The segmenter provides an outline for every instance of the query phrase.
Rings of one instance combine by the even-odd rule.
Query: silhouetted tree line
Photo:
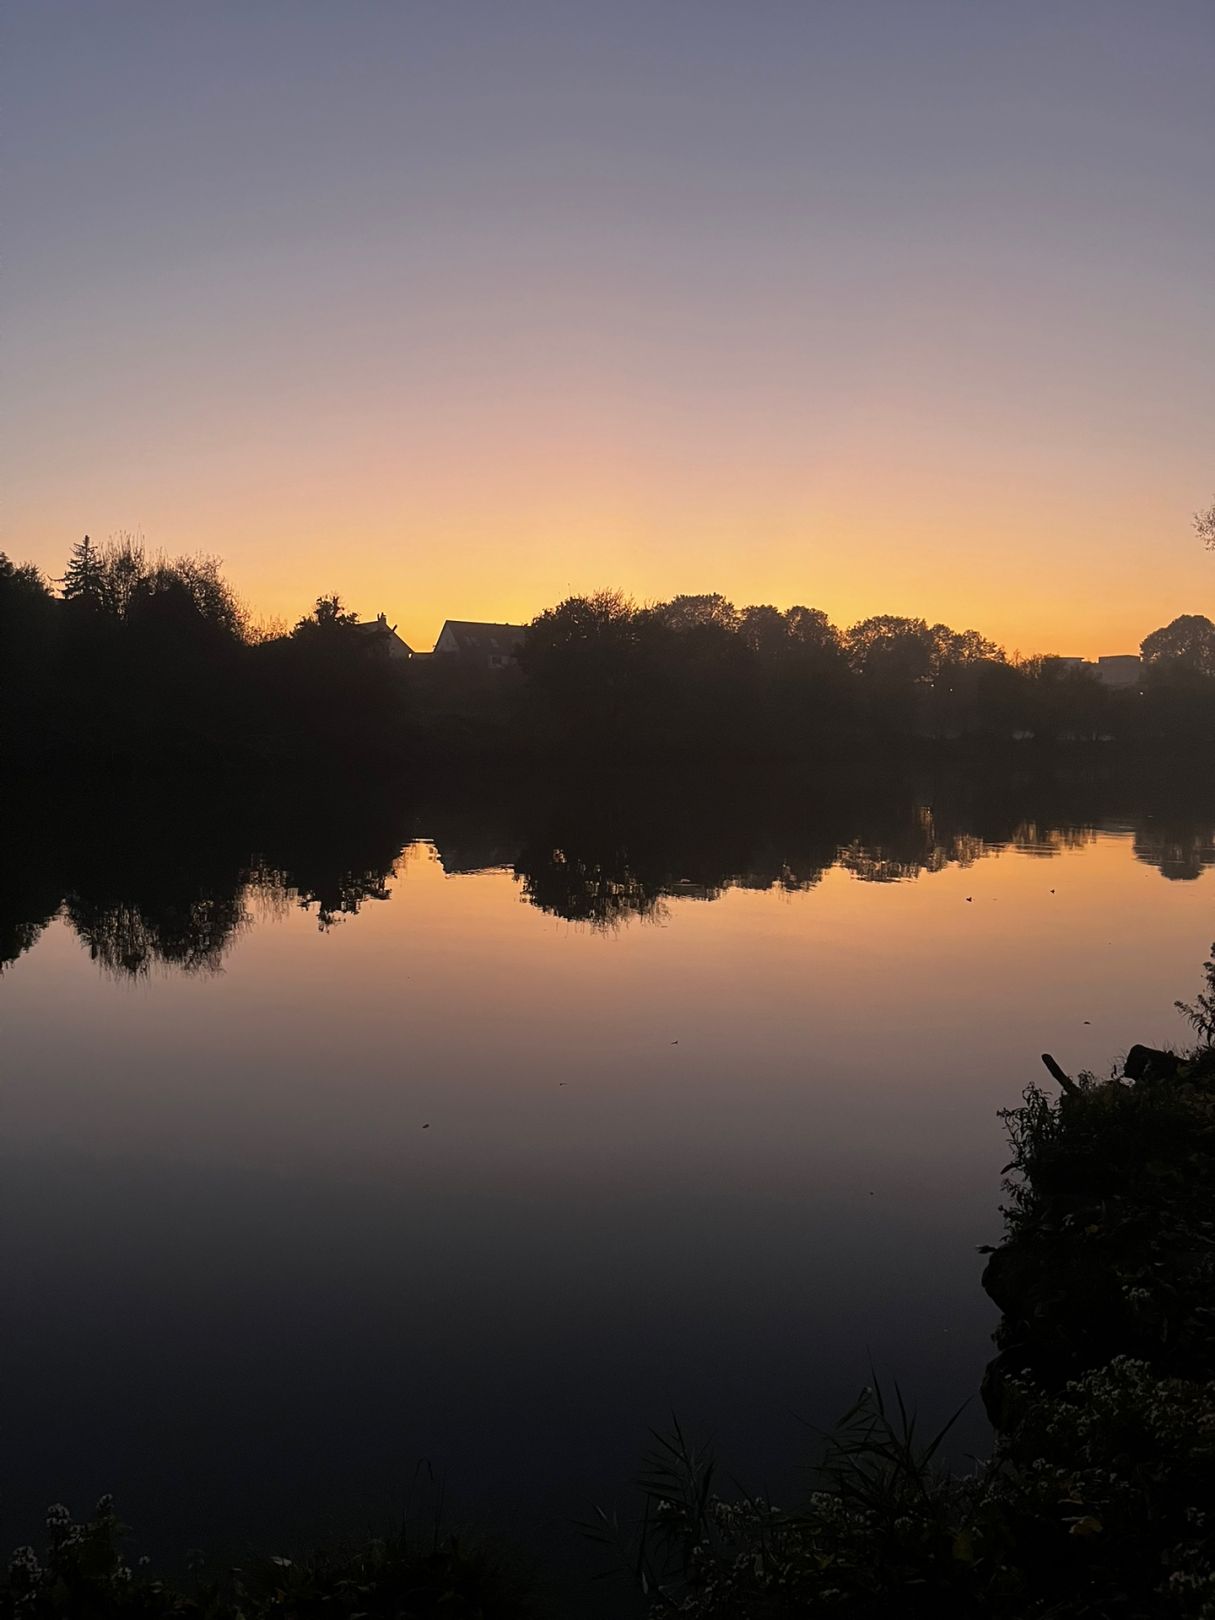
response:
[[[737,607],[719,595],[681,596],[657,605],[638,605],[615,591],[572,597],[540,615],[527,629],[514,669],[487,671],[446,655],[396,663],[335,596],[324,597],[287,633],[267,634],[255,627],[213,558],[153,558],[129,537],[97,547],[86,537],[72,552],[57,591],[32,567],[0,558],[0,759],[7,761],[230,763],[376,764],[426,755],[493,752],[570,753],[586,761],[652,755],[840,756],[924,741],[1132,743],[1192,746],[1215,741],[1215,626],[1203,616],[1185,615],[1144,639],[1142,683],[1117,691],[1064,659],[1011,657],[976,631],[883,614],[841,630],[816,608]]]
[[[1014,658],[977,632],[889,614],[871,617],[842,632],[819,609],[752,606],[740,610],[720,595],[684,596],[654,606],[639,606],[617,592],[572,598],[539,616],[530,627],[518,658],[529,684],[529,718],[535,733],[563,746],[613,753],[635,747],[812,755],[824,747],[863,751],[916,739],[1060,742],[1151,741],[1162,738],[1184,743],[1215,740],[1215,625],[1205,618],[1187,615],[1145,639],[1142,683],[1124,690],[1104,686],[1093,670],[1056,657]]]
[[[1047,859],[1092,840],[1102,824],[1133,829],[1134,855],[1170,879],[1194,879],[1215,862],[1215,833],[1207,800],[1170,793],[1164,809],[1093,782],[1017,784],[1004,773],[966,772],[964,780],[920,784],[884,779],[869,771],[823,784],[762,774],[744,782],[660,776],[534,786],[505,780],[488,796],[483,776],[428,799],[322,782],[306,797],[286,788],[240,784],[199,792],[170,783],[66,797],[50,792],[8,795],[0,809],[0,971],[32,948],[51,920],[62,917],[103,972],[138,979],[158,966],[191,973],[217,970],[234,942],[259,918],[305,909],[323,930],[388,897],[404,851],[416,839],[430,839],[448,873],[509,868],[527,902],[553,915],[601,929],[661,916],[673,902],[712,902],[731,889],[805,891],[837,867],[862,881],[886,883],[973,865],[999,849]],[[409,905],[407,881],[395,903]]]
[[[96,547],[87,536],[72,552],[57,593],[31,565],[16,566],[0,553],[0,758],[6,762],[109,763],[316,762],[332,757],[391,758],[401,748],[407,692],[382,658],[368,656],[368,645],[338,597],[321,598],[288,634],[265,634],[256,628],[212,557],[150,557],[136,540],[125,538]]]

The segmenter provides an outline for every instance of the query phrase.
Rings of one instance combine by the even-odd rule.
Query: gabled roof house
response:
[[[413,650],[397,633],[395,625],[391,626],[387,623],[386,615],[381,612],[374,621],[357,623],[351,627],[369,646],[378,655],[394,661],[410,659],[413,655]]]
[[[467,664],[487,669],[502,669],[514,666],[516,652],[522,643],[527,626],[498,623],[446,620],[434,647],[434,656],[457,656]]]

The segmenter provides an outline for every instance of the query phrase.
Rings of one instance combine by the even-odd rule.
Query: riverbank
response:
[[[1189,1014],[1204,1043],[1184,1058],[1137,1049],[1126,1067],[1139,1078],[1064,1076],[1061,1096],[1032,1085],[1005,1118],[1014,1154],[1008,1169],[1005,1240],[988,1259],[983,1284],[1003,1313],[982,1393],[997,1437],[991,1459],[964,1478],[936,1466],[943,1433],[921,1441],[897,1390],[868,1389],[829,1442],[817,1491],[791,1513],[754,1498],[724,1499],[716,1493],[712,1463],[675,1436],[660,1442],[647,1483],[651,1512],[632,1549],[660,1605],[698,1620],[762,1620],[789,1614],[999,1617],[1003,1620],[1094,1620],[1114,1616],[1211,1620],[1215,1604],[1215,1183],[1215,966],[1207,963],[1208,990]]]

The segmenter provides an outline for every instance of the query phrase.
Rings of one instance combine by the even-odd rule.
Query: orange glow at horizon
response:
[[[956,536],[949,535],[949,511],[925,500],[924,514],[840,495],[817,514],[814,502],[716,504],[704,514],[658,498],[650,511],[606,494],[557,490],[541,501],[520,497],[516,516],[494,499],[443,502],[442,492],[407,507],[366,494],[362,503],[309,500],[308,515],[284,533],[272,498],[261,521],[251,502],[237,516],[197,509],[185,525],[166,512],[115,518],[108,531],[137,530],[150,550],[220,555],[227,575],[257,620],[293,623],[319,595],[336,591],[364,618],[383,611],[413,648],[428,650],[447,617],[524,623],[570,594],[616,587],[640,602],[664,600],[681,592],[720,591],[741,607],[753,602],[820,607],[841,629],[875,613],[894,613],[981,631],[1012,652],[1084,655],[1136,651],[1145,634],[1184,612],[1215,611],[1215,564],[1193,536],[1186,509],[1164,510],[1173,531],[1162,544],[1142,545],[1143,530],[1162,523],[1149,500],[1116,514],[1079,512],[1062,500],[987,520],[979,547],[953,513]],[[53,575],[60,573],[71,539],[43,533],[40,543],[15,547]],[[94,521],[77,526],[99,540],[108,532]],[[22,531],[33,540],[40,526],[30,522]]]
[[[1014,652],[1125,653],[1178,614],[1215,609],[1215,562],[1192,534],[1191,513],[1215,498],[1210,432],[1212,222],[1208,202],[1215,36],[1206,7],[1180,5],[1165,19],[1095,1],[998,9],[862,0],[850,7],[695,6],[693,28],[674,6],[553,7],[522,0],[510,9],[474,4],[475,28],[448,8],[300,6],[291,30],[246,7],[16,10],[0,75],[13,134],[6,169],[6,395],[0,549],[57,576],[74,541],[133,529],[155,550],[212,553],[255,613],[292,621],[333,590],[364,617],[383,611],[412,646],[429,649],[445,617],[525,621],[569,594],[613,586],[642,601],[716,590],[737,602],[820,607],[841,627],[883,611],[976,628]]]

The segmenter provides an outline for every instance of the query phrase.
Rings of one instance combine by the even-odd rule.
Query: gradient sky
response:
[[[77,537],[138,529],[154,549],[214,552],[255,609],[294,618],[319,592],[337,589],[364,615],[383,609],[415,646],[430,647],[444,616],[523,619],[569,592],[614,584],[644,599],[715,588],[738,600],[819,605],[841,624],[879,610],[975,625],[1022,651],[1122,652],[1181,611],[1215,611],[1215,561],[1192,535],[1191,512],[1215,497],[1211,388],[1215,367],[1215,10],[1209,0],[644,0],[191,0],[8,0],[0,27],[0,82],[5,126],[0,548],[56,573]]]

